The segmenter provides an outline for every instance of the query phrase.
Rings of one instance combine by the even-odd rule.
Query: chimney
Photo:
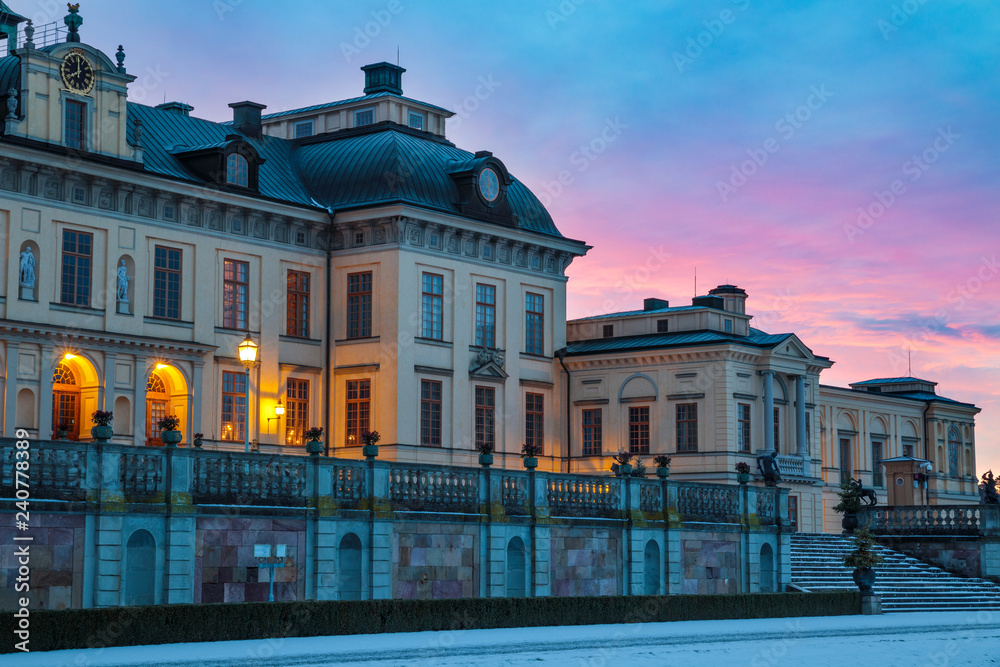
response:
[[[266,105],[248,101],[232,103],[228,106],[234,110],[234,118],[233,122],[235,129],[247,136],[253,138],[261,138],[262,134],[262,116],[261,111],[266,108]]]
[[[162,110],[177,114],[185,117],[189,117],[192,110],[193,112],[194,107],[188,104],[180,102],[169,102],[161,104],[155,106],[156,109]]]
[[[360,67],[365,73],[365,86],[364,95],[386,92],[402,96],[401,76],[406,70],[402,67],[385,62]]]
[[[643,304],[643,311],[650,311],[669,308],[669,302],[666,300],[658,298],[645,298]]]
[[[745,315],[745,302],[748,296],[744,290],[734,285],[725,284],[717,287],[709,291],[709,294],[723,299],[724,303],[724,310]]]

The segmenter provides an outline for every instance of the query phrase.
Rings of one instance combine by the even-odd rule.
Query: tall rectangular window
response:
[[[751,452],[751,405],[741,403],[737,405],[737,438],[738,450],[741,452]]]
[[[883,445],[882,441],[874,441],[871,443],[872,451],[872,486],[876,488],[882,488],[884,485],[883,467],[881,462],[883,457]]]
[[[840,437],[839,442],[840,464],[841,482],[848,480],[853,478],[853,471],[851,459],[851,454],[852,442],[850,438]]]
[[[475,443],[477,448],[488,444],[491,448],[495,447],[495,389],[491,387],[475,386]]]
[[[241,441],[245,440],[247,375],[243,372],[223,371],[222,384],[222,409],[221,440]]]
[[[347,325],[347,338],[363,338],[372,336],[372,273],[368,272],[348,274],[348,302]]]
[[[791,526],[792,532],[798,532],[798,497],[793,495],[788,495],[788,519]]]
[[[441,447],[442,442],[441,438],[442,422],[442,383],[439,381],[421,380],[421,445]]]
[[[304,338],[309,338],[310,300],[310,274],[306,272],[288,270],[287,276],[286,335]]]
[[[526,293],[526,318],[525,351],[530,354],[544,355],[544,300],[541,294]]]
[[[698,429],[697,404],[677,404],[676,411],[677,452],[696,452],[698,448],[697,433]]]
[[[443,340],[443,275],[429,273],[422,273],[422,319],[421,336],[428,339]]]
[[[362,444],[361,436],[369,430],[370,406],[370,380],[359,380],[347,381],[346,402],[346,445],[355,446]]]
[[[602,442],[602,409],[585,409],[582,414],[583,420],[583,456],[596,456],[601,454],[603,445]]]
[[[629,407],[629,451],[634,454],[649,454],[650,432],[649,406]]]
[[[64,230],[63,237],[61,302],[65,304],[88,307],[90,303],[92,261],[92,234],[83,232]]]
[[[248,330],[249,276],[249,266],[247,262],[225,259],[224,264],[223,319],[223,327],[233,329]]]
[[[526,399],[525,422],[525,444],[532,445],[542,448],[544,444],[544,432],[543,428],[544,412],[544,394],[526,393]]]
[[[179,249],[156,246],[154,250],[154,284],[153,317],[180,320],[180,315],[181,253]]]
[[[64,133],[65,145],[71,149],[84,150],[85,107],[84,103],[75,101],[67,100],[65,108],[65,129]]]
[[[805,420],[805,424],[806,438],[807,448],[811,448],[811,424],[812,420],[811,413],[807,412],[804,415]]]
[[[475,345],[490,348],[496,347],[496,286],[484,284],[476,284],[476,310],[475,314],[476,320]]]
[[[304,433],[309,427],[309,380],[288,378],[287,382],[285,422],[285,445],[302,446]]]
[[[778,407],[773,408],[774,436],[774,452],[780,452],[779,444],[780,442],[780,411]]]

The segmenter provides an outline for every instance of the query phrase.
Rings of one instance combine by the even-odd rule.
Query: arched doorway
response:
[[[184,434],[187,429],[188,405],[190,401],[187,391],[187,382],[182,372],[174,366],[159,362],[148,376],[145,389],[146,405],[146,446],[163,447],[159,422],[163,417],[170,415],[176,416],[180,423],[178,429]]]
[[[507,549],[506,597],[523,597],[526,595],[525,576],[525,550],[523,541],[519,537],[515,537],[510,540]]]
[[[167,415],[168,398],[169,398],[164,380],[158,373],[153,372],[148,379],[146,389],[146,399],[147,405],[146,409],[147,419],[146,445],[160,447],[164,444],[161,438],[161,430],[158,422]]]
[[[657,595],[660,591],[660,550],[656,540],[650,540],[645,544],[644,557],[644,595]]]
[[[53,390],[52,421],[53,437],[59,437],[59,433],[64,431],[69,440],[78,440],[80,431],[80,379],[67,362],[63,361],[58,363],[54,372],[52,382]]]
[[[147,530],[137,530],[130,537],[127,543],[126,550],[125,592],[124,605],[151,605],[155,603],[154,594],[155,568],[155,540]]]
[[[341,540],[339,550],[339,566],[338,589],[341,600],[361,600],[361,574],[362,548],[360,540],[354,533],[348,533]]]

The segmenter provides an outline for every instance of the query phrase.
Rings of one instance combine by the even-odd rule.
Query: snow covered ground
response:
[[[0,656],[0,665],[97,667],[155,665],[224,667],[362,665],[370,667],[401,665],[426,667],[472,665],[478,667],[528,665],[578,665],[582,667],[662,665],[684,667],[747,665],[751,667],[792,666],[824,667],[833,665],[940,667],[1000,665],[1000,612],[927,613],[863,616],[681,622],[459,631],[280,639],[81,650]]]

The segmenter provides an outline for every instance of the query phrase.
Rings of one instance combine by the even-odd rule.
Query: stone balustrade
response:
[[[858,515],[860,525],[867,525],[876,533],[882,535],[953,535],[958,536],[979,535],[1000,536],[1000,506],[986,506],[982,505],[966,506],[949,505],[951,506],[901,506],[862,508]]]
[[[169,491],[175,504],[188,495],[192,505],[271,506],[302,507],[323,504],[309,501],[311,496],[328,497],[336,508],[358,508],[368,499],[385,499],[393,511],[440,511],[479,514],[481,502],[499,502],[507,515],[526,516],[542,508],[547,516],[625,519],[631,511],[661,518],[665,509],[676,512],[683,522],[737,524],[753,513],[759,525],[776,525],[779,505],[775,489],[749,486],[745,495],[735,486],[659,480],[442,466],[381,461],[369,462],[321,457],[305,457],[178,448],[149,449],[122,445],[61,441],[33,441],[30,451],[30,473],[34,497],[71,500],[100,497],[118,502],[164,502]],[[0,495],[12,498],[15,451],[12,439],[0,439],[0,457],[3,461]],[[950,524],[968,524],[972,520],[951,507]],[[942,509],[936,523],[943,523],[945,515]]]

